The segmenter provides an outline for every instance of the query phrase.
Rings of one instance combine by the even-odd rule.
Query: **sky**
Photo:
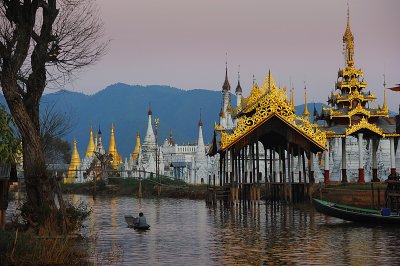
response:
[[[385,74],[387,87],[400,83],[400,39],[399,20],[400,0],[334,0],[204,0],[200,1],[176,0],[97,0],[99,11],[105,25],[105,37],[111,41],[108,53],[95,65],[80,73],[75,81],[67,86],[68,90],[90,94],[96,93],[111,84],[121,82],[133,85],[168,85],[186,90],[193,89],[221,90],[225,74],[225,64],[227,60],[229,79],[233,93],[236,86],[240,68],[240,79],[244,97],[249,95],[254,74],[257,83],[262,85],[269,68],[278,86],[295,87],[295,105],[303,103],[304,83],[307,88],[308,102],[326,102],[328,96],[334,88],[338,69],[344,67],[344,62],[342,37],[346,27],[347,9],[347,1],[350,8],[350,22],[355,41],[355,66],[363,69],[368,90],[375,92],[378,100],[370,106],[383,105],[383,75]],[[400,101],[400,93],[388,91],[388,105],[391,110],[397,112]]]

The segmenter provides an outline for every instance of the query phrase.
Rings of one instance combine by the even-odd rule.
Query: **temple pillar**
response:
[[[397,173],[396,172],[395,155],[395,148],[394,141],[395,143],[394,139],[395,140],[392,136],[392,138],[390,138],[390,152],[391,168],[391,174],[392,176],[396,176]]]
[[[267,163],[267,149],[264,145],[264,166],[265,178],[264,176],[265,180],[265,183],[267,183],[268,177],[267,179],[268,174]]]
[[[281,182],[283,182],[282,173],[282,147],[280,146],[278,147],[279,155],[278,153],[279,159],[278,165],[279,169],[279,182],[283,183]]]
[[[274,148],[273,151],[273,181],[276,182],[277,182],[277,171],[276,156],[276,148]]]
[[[302,179],[301,176],[301,172],[302,174],[301,167],[301,149],[299,145],[298,147],[298,181],[300,184]]]
[[[245,146],[244,149],[244,166],[243,168],[244,172],[244,176],[243,183],[247,183],[248,177],[247,179],[248,175],[248,159],[247,146]]]
[[[259,184],[260,175],[260,171],[259,156],[259,142],[257,142],[255,143],[256,147],[256,169],[257,167],[256,174],[256,183]]]
[[[290,178],[292,183],[294,183],[294,148],[295,147],[291,146],[291,152],[290,159],[291,163],[290,168]]]
[[[372,182],[378,182],[380,181],[377,174],[377,148],[378,141],[376,139],[372,139]]]
[[[329,184],[330,182],[330,168],[329,170],[330,162],[330,144],[329,139],[327,139],[326,146],[326,150],[324,154],[324,182],[325,184]]]
[[[222,152],[220,155],[220,162],[219,177],[219,185],[222,186],[223,169],[224,155]]]
[[[342,139],[342,183],[346,183],[348,182],[347,178],[346,165],[346,139],[344,136]]]
[[[364,172],[363,154],[363,150],[362,146],[363,142],[363,133],[358,133],[358,141],[359,159],[359,172],[358,183],[365,183]]]
[[[315,183],[314,172],[314,152],[313,154],[310,150],[310,178],[309,176],[310,183]]]

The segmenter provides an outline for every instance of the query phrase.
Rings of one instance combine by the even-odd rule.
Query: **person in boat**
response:
[[[146,219],[142,212],[140,212],[139,215],[136,225],[136,226],[140,227],[144,227],[148,226]]]

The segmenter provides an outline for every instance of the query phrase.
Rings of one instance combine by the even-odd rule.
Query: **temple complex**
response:
[[[288,98],[286,87],[278,87],[269,71],[261,88],[254,80],[249,97],[243,97],[239,73],[235,93],[237,106],[231,107],[231,87],[228,77],[228,67],[226,61],[225,70],[225,78],[222,85],[222,101],[218,124],[214,122],[214,133],[211,145],[204,145],[202,128],[203,124],[201,114],[198,124],[198,138],[196,143],[179,145],[174,142],[172,134],[158,145],[158,118],[153,121],[151,108],[149,108],[146,134],[142,144],[138,133],[133,153],[123,161],[116,148],[114,123],[111,128],[110,145],[108,152],[113,155],[112,164],[117,174],[122,177],[139,177],[143,178],[160,175],[181,179],[191,183],[211,182],[215,185],[230,186],[232,197],[237,199],[239,191],[252,191],[253,199],[261,182],[291,184],[339,181],[346,183],[355,181],[360,182],[385,180],[389,174],[396,175],[396,152],[400,131],[400,114],[397,118],[390,115],[386,101],[386,85],[384,81],[384,97],[382,106],[374,107],[369,106],[376,100],[375,94],[366,90],[367,84],[364,78],[363,69],[356,69],[354,57],[354,38],[350,26],[350,16],[348,11],[346,28],[343,38],[345,61],[343,69],[339,69],[335,89],[328,98],[328,106],[323,107],[319,113],[315,107],[311,115],[307,101],[307,89],[304,85],[304,109],[300,117],[295,114],[293,87]],[[88,168],[96,153],[105,154],[100,129],[95,140],[91,129],[87,150],[84,159],[80,161],[75,139],[73,153],[66,182],[74,182],[71,178]]]
[[[345,60],[345,65],[343,69],[339,69],[336,85],[336,92],[332,92],[328,99],[329,107],[323,108],[321,113],[316,119],[324,121],[324,125],[319,128],[326,133],[328,139],[324,161],[324,177],[325,183],[330,183],[330,169],[341,169],[341,173],[335,172],[336,180],[339,173],[342,182],[348,182],[348,175],[357,176],[357,181],[361,183],[365,182],[365,170],[372,173],[371,181],[377,181],[386,179],[388,172],[384,170],[389,167],[378,167],[378,163],[384,164],[390,161],[390,174],[396,175],[395,156],[395,142],[397,143],[400,134],[396,130],[396,117],[390,117],[388,108],[386,102],[386,90],[384,81],[384,101],[381,107],[370,107],[370,103],[376,100],[375,94],[365,91],[367,85],[364,77],[363,70],[355,68],[354,49],[354,37],[351,31],[349,10],[348,9],[346,30],[343,36],[343,40]],[[348,167],[354,168],[353,164],[357,166],[358,173],[349,172]]]
[[[180,145],[176,144],[172,137],[172,130],[168,139],[166,138],[159,146],[157,139],[158,119],[154,119],[154,127],[156,131],[154,133],[151,107],[148,111],[148,119],[146,135],[142,144],[138,132],[136,136],[136,143],[132,154],[123,161],[121,156],[118,152],[115,137],[115,126],[112,122],[110,137],[110,145],[107,153],[112,155],[113,159],[111,163],[114,169],[113,176],[119,176],[124,178],[135,177],[147,178],[148,177],[156,177],[157,174],[184,180],[189,183],[204,183],[209,173],[216,172],[215,164],[215,158],[210,158],[206,156],[208,146],[204,144],[202,128],[203,124],[201,117],[198,123],[198,141],[192,144]],[[93,176],[89,175],[84,175],[90,167],[97,154],[102,155],[106,154],[102,141],[102,134],[100,128],[94,139],[92,127],[90,129],[88,146],[84,158],[80,160],[79,154],[75,143],[68,175],[64,182],[83,182],[92,180]]]

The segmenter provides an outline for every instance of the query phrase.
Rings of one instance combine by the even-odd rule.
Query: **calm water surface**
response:
[[[215,206],[207,206],[203,200],[171,199],[137,199],[130,197],[98,197],[94,202],[90,196],[72,195],[71,199],[76,202],[81,201],[87,202],[92,207],[92,214],[83,233],[88,237],[88,245],[92,264],[101,265],[306,265],[400,265],[400,227],[367,227],[347,222],[318,213],[310,206],[294,206],[262,203],[261,206],[241,206],[234,208],[226,208],[222,203]],[[150,230],[142,232],[127,227],[124,216],[129,214],[136,216],[140,211],[144,212],[148,222],[151,226]]]

